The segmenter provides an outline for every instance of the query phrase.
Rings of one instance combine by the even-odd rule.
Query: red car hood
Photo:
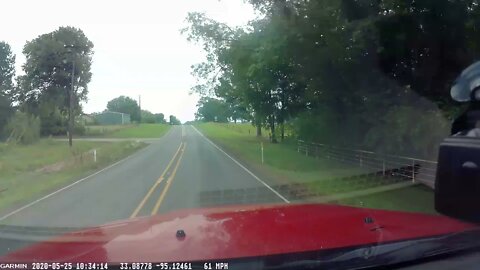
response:
[[[334,205],[304,204],[302,205],[287,205],[235,206],[219,208],[186,210],[150,217],[137,218],[80,231],[66,234],[47,241],[35,244],[7,255],[0,260],[4,262],[30,262],[34,261],[71,262],[138,262],[145,261],[154,262],[215,260],[322,250],[377,243],[383,243],[458,232],[476,228],[475,225],[461,222],[442,216],[368,209]],[[177,230],[184,230],[185,237],[177,237]]]

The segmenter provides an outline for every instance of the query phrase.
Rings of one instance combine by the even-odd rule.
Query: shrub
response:
[[[330,144],[341,146],[354,146],[362,143],[365,132],[364,126],[358,116],[352,113],[349,117],[340,117],[336,111],[326,108],[313,111],[304,112],[297,117],[293,123],[292,127],[294,134],[299,138],[306,141]]]
[[[304,112],[297,117],[293,123],[294,132],[297,137],[303,140],[347,147],[352,147],[384,153],[407,155],[423,158],[436,159],[439,144],[449,133],[449,121],[439,110],[432,107],[404,105],[392,106],[386,113],[373,113],[353,114],[342,118],[333,110],[327,108]]]
[[[427,110],[410,106],[395,106],[387,112],[383,118],[381,119],[383,123],[370,129],[365,138],[365,144],[374,150],[387,153],[394,153],[419,156],[426,158],[435,158],[437,154],[439,144],[449,133],[449,121],[443,116],[439,110]]]
[[[11,106],[10,101],[8,98],[1,94],[0,95],[0,140],[2,140],[6,138],[7,134],[5,134],[5,130],[4,128],[8,122],[9,118],[10,118],[14,111]]]
[[[77,122],[73,128],[73,134],[76,135],[85,135],[86,131],[86,127],[82,124],[83,123]]]
[[[24,112],[17,111],[9,120],[6,126],[5,130],[8,135],[7,143],[8,142],[27,144],[30,144],[36,141],[40,138],[40,132],[41,124],[39,118]]]

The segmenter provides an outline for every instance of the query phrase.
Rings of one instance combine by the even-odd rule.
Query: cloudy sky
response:
[[[195,85],[195,80],[190,73],[190,65],[203,61],[204,55],[200,47],[190,43],[178,31],[186,25],[185,18],[188,12],[193,11],[205,12],[208,16],[231,25],[244,25],[255,16],[252,8],[241,0],[173,0],[169,1],[151,0],[122,1],[116,0],[87,0],[82,1],[52,0],[33,1],[16,0],[2,2],[2,14],[0,18],[0,39],[10,44],[17,58],[17,74],[22,74],[21,67],[25,60],[21,52],[26,41],[31,40],[41,34],[50,32],[61,26],[73,26],[82,29],[95,46],[92,69],[93,77],[89,87],[89,100],[84,106],[84,111],[88,113],[104,110],[109,99],[124,95],[137,99],[141,96],[142,109],[146,109],[156,113],[172,114],[185,121],[193,119],[198,96],[189,94],[191,86]]]

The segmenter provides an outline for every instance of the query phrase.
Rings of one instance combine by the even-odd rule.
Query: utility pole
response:
[[[141,95],[138,96],[139,110],[139,125],[141,122],[141,117],[142,119],[141,112]]]
[[[75,61],[72,60],[72,67],[71,84],[71,88],[69,98],[69,128],[68,126],[69,132],[68,130],[69,136],[69,146],[72,147],[73,143],[73,139],[72,135],[74,122],[74,115],[73,111],[74,101],[74,93],[75,95],[74,87]]]
[[[75,92],[74,88],[75,72],[75,60],[73,56],[74,52],[72,49],[76,46],[73,45],[64,45],[64,49],[66,47],[71,54],[72,67],[71,78],[71,86],[69,95],[69,99],[68,120],[68,132],[69,146],[72,147],[73,143],[73,137],[74,115],[73,109],[74,105],[74,98]],[[64,60],[66,64],[66,62],[68,60]]]

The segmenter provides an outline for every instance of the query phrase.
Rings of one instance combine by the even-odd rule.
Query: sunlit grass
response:
[[[167,124],[142,124],[138,125],[123,125],[101,126],[89,126],[86,128],[86,132],[85,136],[103,137],[118,138],[158,138],[162,136],[169,130],[171,126]]]
[[[85,129],[85,136],[106,136],[111,134],[119,130],[134,127],[133,123],[130,125],[102,125],[86,126]]]
[[[22,204],[27,203],[41,196],[46,193],[59,188],[83,176],[85,176],[118,160],[144,147],[145,143],[133,142],[97,142],[75,141],[73,149],[68,148],[68,142],[56,141],[44,139],[37,143],[30,145],[0,145],[0,211]],[[89,151],[96,148],[97,162],[93,162],[93,154]]]
[[[357,206],[379,209],[396,210],[427,213],[435,214],[434,205],[434,192],[429,188],[420,184],[413,186],[397,189],[397,190],[381,192],[374,194],[347,199],[343,199],[341,203]]]
[[[205,123],[197,126],[203,133],[217,142],[243,159],[257,164],[261,164],[261,147],[263,142],[264,154],[264,167],[278,175],[282,176],[292,181],[299,182],[309,182],[319,180],[352,175],[365,172],[365,170],[340,163],[331,160],[317,159],[305,156],[305,154],[297,152],[296,145],[293,141],[275,144],[270,143],[267,137],[257,138],[254,132],[256,128],[248,124],[223,124]]]
[[[68,147],[68,142],[64,141],[55,141],[51,139],[42,139],[38,142],[30,145],[23,145],[19,144],[15,145],[0,144],[0,180],[4,178],[9,177],[13,174],[28,172],[41,168],[42,166],[51,164],[69,158],[76,153],[81,153],[97,147],[101,147],[104,143],[81,141],[75,141],[72,148]]]

